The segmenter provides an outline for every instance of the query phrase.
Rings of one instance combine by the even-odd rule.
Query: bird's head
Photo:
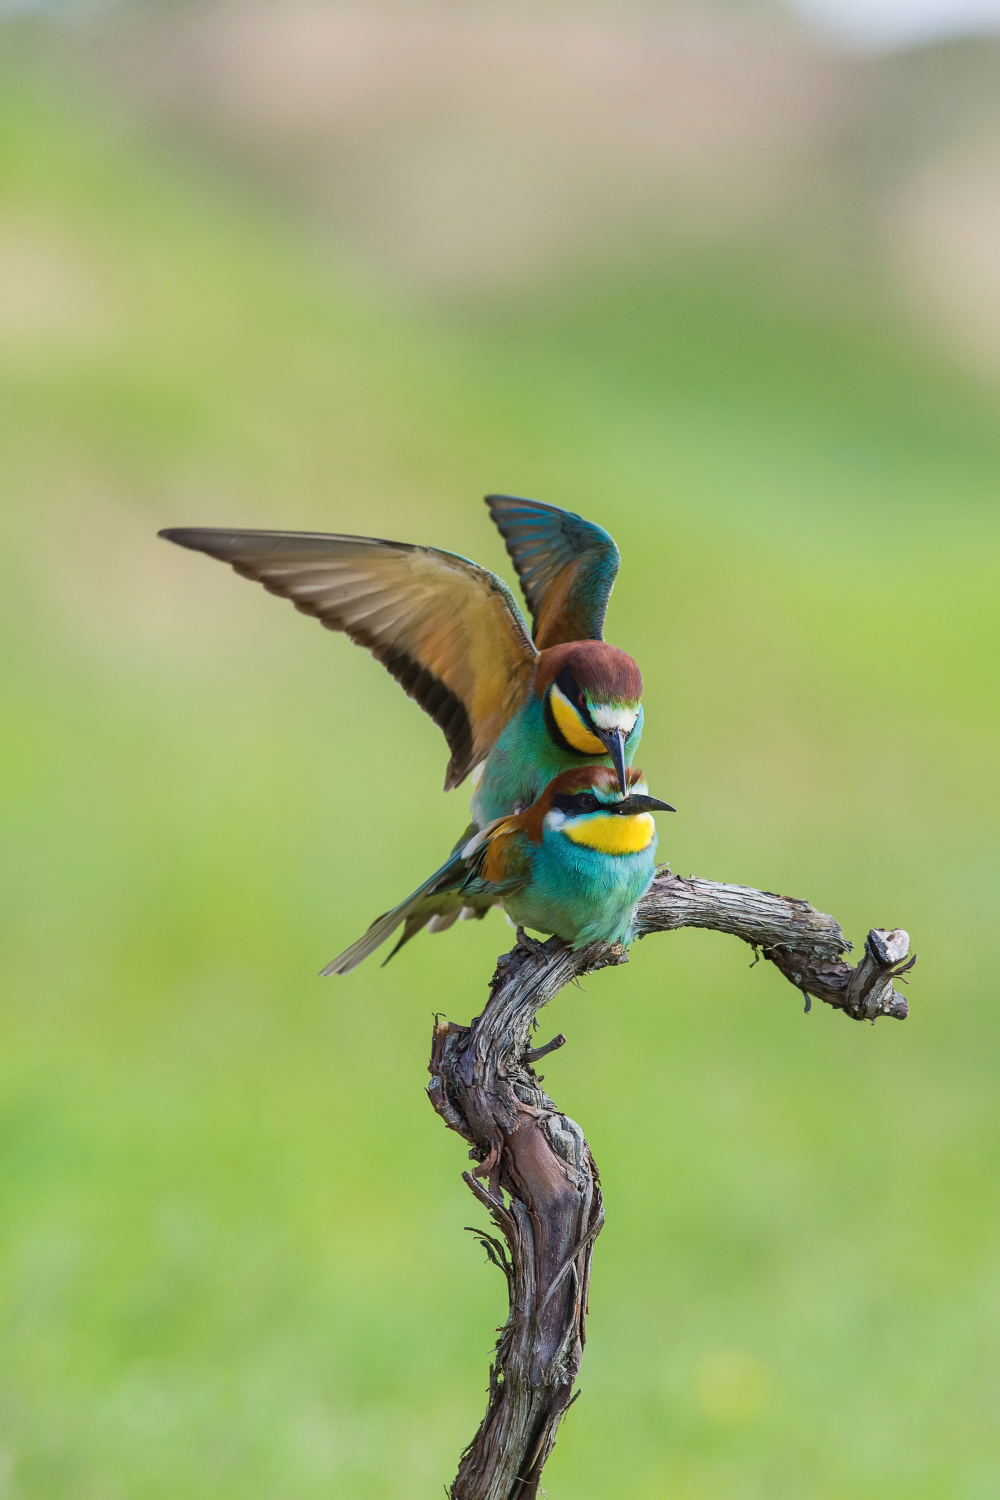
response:
[[[625,770],[626,792],[622,793],[616,772],[607,767],[591,766],[565,771],[553,779],[535,805],[539,833],[550,832],[606,854],[638,853],[647,848],[655,835],[654,811],[675,811],[671,805],[650,796],[642,771],[632,768]]]
[[[602,641],[589,640],[559,645],[542,652],[536,674],[536,693],[543,698],[549,735],[560,748],[584,757],[610,756],[617,773],[621,795],[627,791],[626,770],[628,758],[634,751],[642,732],[642,679],[638,666],[628,654]]]

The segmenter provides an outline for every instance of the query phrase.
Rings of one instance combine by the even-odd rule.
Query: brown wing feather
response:
[[[486,754],[506,722],[530,691],[531,669],[538,655],[507,585],[495,575],[460,556],[431,548],[364,537],[305,533],[180,528],[160,532],[166,539],[229,563],[235,571],[294,603],[296,608],[369,649],[442,729],[451,752],[445,788],[456,786]]]
[[[621,560],[615,542],[603,528],[561,508],[519,497],[492,494],[485,497],[492,516],[505,541],[533,617],[535,643],[541,649],[577,640],[602,639],[605,613]]]

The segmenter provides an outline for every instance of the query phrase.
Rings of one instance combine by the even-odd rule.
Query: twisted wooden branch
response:
[[[598,1171],[580,1126],[558,1111],[531,1065],[566,1038],[559,1036],[546,1046],[532,1049],[529,1039],[539,1011],[572,979],[628,960],[623,948],[598,944],[574,953],[557,937],[540,944],[519,932],[516,948],[499,959],[486,1006],[470,1027],[435,1023],[428,1097],[447,1125],[465,1138],[476,1166],[463,1177],[507,1242],[480,1232],[487,1255],[506,1275],[511,1306],[491,1365],[487,1413],[464,1455],[450,1493],[453,1500],[530,1500],[538,1495],[543,1466],[554,1445],[558,1424],[570,1404],[583,1349],[592,1249],[604,1219]],[[804,901],[742,887],[676,876],[662,869],[639,909],[640,936],[687,926],[710,928],[740,937],[774,965],[810,1000],[811,995],[859,1020],[907,1016],[907,1003],[892,984],[916,962],[907,958],[909,940],[905,931],[870,930],[861,961],[853,968],[844,956],[850,949],[837,922]]]

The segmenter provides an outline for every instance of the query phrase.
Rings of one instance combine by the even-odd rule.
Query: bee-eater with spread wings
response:
[[[476,828],[530,805],[552,778],[567,769],[601,765],[613,768],[624,795],[627,770],[642,732],[641,675],[633,658],[602,640],[605,611],[621,559],[609,533],[571,512],[529,500],[491,494],[486,499],[519,576],[533,620],[532,636],[507,585],[496,575],[461,556],[431,547],[350,535],[199,528],[174,528],[159,533],[166,539],[217,558],[371,651],[442,729],[451,753],[445,780],[446,791],[474,772],[472,810]]]
[[[348,973],[403,925],[403,934],[393,954],[435,916],[465,907],[485,909],[500,900],[514,923],[561,937],[578,949],[596,941],[628,943],[633,939],[636,906],[654,878],[657,837],[652,812],[675,810],[649,795],[640,770],[628,768],[624,796],[615,771],[601,766],[575,768],[558,774],[526,811],[498,819],[474,835],[409,898],[375,921],[364,935],[323,969],[323,974]]]

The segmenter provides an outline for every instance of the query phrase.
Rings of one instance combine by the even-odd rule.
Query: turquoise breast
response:
[[[504,905],[513,922],[537,931],[556,934],[578,949],[592,942],[629,943],[633,936],[633,923],[636,907],[654,879],[657,838],[655,834],[647,848],[635,854],[611,855],[572,842],[563,833],[546,829],[541,845],[532,845],[532,878],[527,887],[506,897]]]

